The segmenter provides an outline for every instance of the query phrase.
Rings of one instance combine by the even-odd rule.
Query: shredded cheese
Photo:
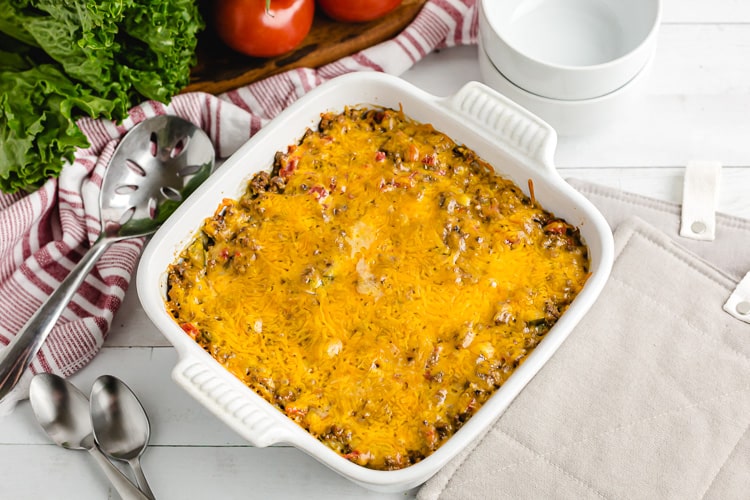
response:
[[[340,114],[325,113],[318,128],[277,156],[271,173],[257,174],[240,200],[225,200],[169,270],[168,309],[185,330],[226,368],[312,434],[351,461],[375,469],[397,469],[412,465],[430,454],[459,429],[527,357],[584,285],[588,274],[588,255],[577,229],[551,215],[473,153],[427,124],[417,123],[395,110],[351,108]]]

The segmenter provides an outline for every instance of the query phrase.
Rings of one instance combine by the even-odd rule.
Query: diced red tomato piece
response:
[[[425,155],[422,159],[422,163],[429,166],[433,166],[437,164],[437,159],[436,155],[432,154],[427,154],[429,155]]]
[[[196,325],[192,324],[194,323],[184,323],[180,325],[183,330],[189,336],[194,340],[195,340],[200,332]]]
[[[299,157],[290,157],[284,167],[283,165],[279,172],[279,175],[286,180],[288,180],[296,169],[298,165],[299,161]]]
[[[544,231],[549,233],[558,234],[563,234],[567,231],[567,227],[565,223],[561,221],[557,220],[551,222],[544,227]]]
[[[315,198],[316,200],[320,201],[327,197],[329,194],[328,190],[326,189],[322,186],[313,186],[309,191]]]
[[[307,414],[308,410],[295,407],[286,407],[285,410],[286,414],[291,417],[303,417]]]

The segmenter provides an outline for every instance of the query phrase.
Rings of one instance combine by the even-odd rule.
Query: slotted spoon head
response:
[[[104,176],[99,200],[103,235],[110,238],[126,238],[146,235],[155,231],[192,191],[196,189],[210,174],[214,168],[215,154],[212,143],[204,131],[187,120],[172,115],[160,115],[143,121],[131,129],[122,140],[115,151]]]

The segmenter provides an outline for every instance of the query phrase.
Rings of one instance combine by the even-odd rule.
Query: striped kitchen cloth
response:
[[[392,39],[317,69],[295,69],[217,96],[201,93],[177,95],[168,106],[149,101],[131,110],[129,117],[120,124],[102,120],[81,119],[77,124],[89,139],[90,147],[76,151],[74,162],[65,166],[59,178],[51,179],[38,190],[29,194],[0,194],[0,345],[6,346],[79,260],[100,233],[98,195],[104,171],[120,138],[137,123],[148,117],[165,113],[178,115],[199,125],[210,135],[219,158],[228,156],[284,108],[316,86],[339,75],[356,71],[378,71],[398,75],[435,49],[477,43],[477,19],[476,0],[429,0],[407,28]],[[18,401],[28,396],[28,384],[33,373],[48,372],[69,376],[87,364],[99,351],[125,294],[144,243],[144,239],[131,239],[112,245],[80,288],[17,388],[0,403],[0,414],[10,412]]]

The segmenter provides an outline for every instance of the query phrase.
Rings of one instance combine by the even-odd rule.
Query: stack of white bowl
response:
[[[479,65],[483,81],[549,123],[561,135],[572,135],[589,133],[616,120],[647,76],[654,55],[661,12],[661,0],[479,0]]]

